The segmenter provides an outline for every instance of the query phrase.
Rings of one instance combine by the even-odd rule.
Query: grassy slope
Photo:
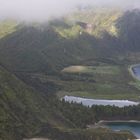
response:
[[[71,63],[76,63],[83,60],[83,59],[88,58],[91,56],[92,52],[91,43],[95,40],[90,38],[88,40],[88,35],[83,36],[74,40],[70,39],[67,39],[67,40],[63,38],[59,35],[52,29],[49,29],[52,27],[44,28],[43,32],[41,30],[34,27],[26,27],[12,34],[1,40],[0,47],[0,60],[2,64],[6,65],[10,70],[21,71],[36,71],[40,72],[45,71],[53,71],[63,68],[63,67],[68,65]],[[87,38],[87,41],[82,40],[82,38]]]
[[[14,33],[12,32],[16,31],[16,28],[18,24],[16,21],[10,20],[4,20],[0,22],[0,38],[2,38],[9,34]]]
[[[68,20],[77,21],[81,21],[83,22],[92,24],[93,27],[92,28],[90,33],[98,37],[102,34],[102,32],[106,31],[112,35],[117,36],[117,28],[115,26],[117,20],[123,13],[124,12],[119,9],[108,9],[104,8],[98,9],[94,8],[94,10],[92,9],[87,10],[79,11],[68,17]]]
[[[59,80],[54,78],[54,80],[57,85],[58,82],[61,87],[62,85],[62,91],[59,91],[58,94],[61,97],[65,95],[81,96],[82,97],[95,98],[114,99],[121,99],[138,100],[139,102],[139,90],[132,85],[131,83],[134,83],[135,81],[131,76],[127,69],[127,67],[121,66],[116,66],[118,65],[112,66],[114,65],[110,65],[104,66],[106,65],[103,65],[99,66],[93,66],[90,70],[88,66],[87,69],[89,71],[85,72],[86,67],[82,72],[74,73],[67,72],[69,73],[67,73],[63,71],[60,79]],[[63,70],[68,70],[67,68]],[[107,69],[109,66],[109,70]]]
[[[49,124],[54,127],[64,128],[67,126],[72,126],[70,122],[68,123],[63,117],[59,111],[50,102],[48,98],[45,94],[35,92],[32,88],[29,87],[13,75],[11,74],[1,67],[0,68],[0,105],[1,103],[0,110],[0,127],[1,125],[0,134],[0,139],[5,140],[18,140],[24,137],[30,137],[34,135],[40,131],[42,125]]]

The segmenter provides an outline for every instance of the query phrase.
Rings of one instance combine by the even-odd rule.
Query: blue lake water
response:
[[[93,99],[82,98],[78,97],[70,96],[66,96],[64,97],[63,97],[65,101],[71,102],[82,103],[83,105],[91,107],[93,105],[105,105],[103,106],[109,105],[114,106],[112,105],[116,106],[121,107],[134,105],[138,105],[140,103],[126,100],[107,100]]]
[[[133,67],[132,70],[134,74],[137,78],[138,79],[140,80],[140,65],[137,65]]]
[[[132,132],[137,138],[140,138],[140,123],[134,122],[113,122],[105,124],[107,125],[107,127],[111,128],[111,129],[116,131],[121,130],[128,130]]]

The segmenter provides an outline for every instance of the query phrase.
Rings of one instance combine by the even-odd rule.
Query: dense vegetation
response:
[[[111,121],[116,120],[125,120],[123,121],[130,120],[140,120],[140,105],[136,106],[132,106],[124,107],[120,108],[115,106],[99,106],[95,105],[90,108],[91,107],[87,107],[80,105],[82,104],[71,103],[65,102],[63,99],[62,104],[63,108],[61,108],[62,110],[63,115],[74,123],[75,123],[77,127],[81,128],[85,128],[88,126],[86,125],[91,125],[96,123],[100,121],[101,120],[107,120]],[[67,109],[68,107],[69,109],[69,110]]]
[[[56,100],[55,99],[48,96],[43,93],[36,92],[34,89],[28,86],[19,79],[14,75],[10,73],[1,67],[0,68],[0,119],[0,127],[1,125],[0,134],[0,139],[5,140],[11,139],[16,140],[22,139],[24,137],[29,137],[39,132],[41,128],[42,124],[48,123],[52,126],[67,127],[67,126],[72,127],[74,126],[68,121],[64,118],[59,110],[55,109],[55,107],[53,104],[53,100]]]
[[[48,24],[30,26],[21,24],[17,26],[17,24],[12,22],[10,25],[6,22],[2,22],[0,26],[3,30],[1,33],[0,48],[0,121],[0,140],[18,140],[27,137],[41,136],[53,139],[63,140],[67,139],[80,140],[88,139],[95,140],[125,140],[129,138],[134,138],[134,136],[128,132],[114,132],[108,129],[104,128],[85,129],[88,124],[93,124],[102,119],[110,120],[121,119],[135,119],[139,120],[140,114],[140,106],[126,107],[122,108],[107,106],[94,106],[90,108],[79,105],[74,103],[70,104],[59,100],[57,96],[61,97],[66,94],[69,95],[74,95],[94,98],[123,99],[139,100],[139,96],[140,84],[132,78],[128,70],[128,66],[134,63],[139,63],[140,57],[139,46],[139,25],[134,23],[139,23],[140,19],[140,14],[138,10],[131,11],[124,13],[121,11],[115,10],[98,13],[91,11],[82,11],[69,16],[63,19],[52,21]],[[73,65],[76,66],[80,66],[85,70],[72,73],[68,68]],[[83,27],[78,24],[79,20],[87,25],[88,23],[93,25],[88,28]]]

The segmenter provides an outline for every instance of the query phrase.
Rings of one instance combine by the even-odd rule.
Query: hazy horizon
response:
[[[28,21],[42,21],[47,20],[52,17],[58,17],[68,13],[72,11],[79,5],[88,5],[97,7],[104,6],[108,6],[124,8],[124,9],[139,8],[140,6],[140,0],[59,0],[61,1],[55,0],[13,0],[0,0],[0,17],[1,19],[8,18],[13,18]]]

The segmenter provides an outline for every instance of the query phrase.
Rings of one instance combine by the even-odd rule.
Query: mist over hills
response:
[[[6,65],[6,67],[13,71],[33,71],[37,72],[41,71],[45,71],[47,72],[59,69],[59,70],[66,66],[79,63],[82,61],[85,61],[89,59],[93,59],[102,57],[118,59],[118,55],[120,55],[123,51],[127,52],[139,51],[139,33],[140,35],[139,26],[140,14],[139,10],[134,10],[126,12],[121,16],[119,16],[118,11],[114,12],[111,14],[106,13],[106,18],[103,18],[104,14],[93,13],[93,15],[88,18],[83,18],[83,22],[93,24],[92,32],[90,33],[78,25],[74,24],[70,25],[67,24],[63,18],[61,22],[56,20],[54,26],[52,22],[50,25],[28,26],[22,26],[18,30],[7,36],[1,39],[0,44],[0,60],[2,64]],[[82,15],[78,14],[74,18],[78,21]],[[92,12],[83,12],[83,15],[88,14],[92,14]],[[110,28],[116,28],[112,31]],[[117,37],[112,34],[118,34]],[[100,19],[100,24],[97,23]],[[93,21],[88,21],[90,20],[93,18]],[[97,18],[95,17],[100,16]]]
[[[104,0],[64,0],[58,1],[54,0],[48,1],[50,0],[19,0],[21,1],[15,0],[10,1],[8,0],[1,0],[0,3],[0,19],[11,18],[9,19],[13,18],[22,21],[32,22],[33,21],[42,22],[50,20],[52,18],[60,17],[70,13],[71,12],[75,11],[76,9],[81,7],[82,8],[89,7],[87,8],[94,7],[92,8],[101,7],[105,7],[112,8],[110,7],[117,8],[115,7],[120,8],[124,10],[138,8],[140,7],[140,3],[139,0]]]

